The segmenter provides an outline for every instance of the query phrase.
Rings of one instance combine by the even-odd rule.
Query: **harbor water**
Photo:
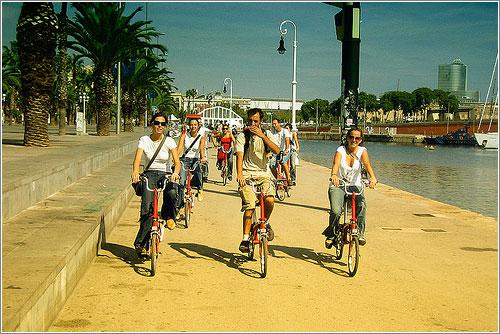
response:
[[[429,150],[423,145],[365,142],[364,146],[368,149],[370,159],[379,182],[428,198],[493,217],[498,219],[498,150],[485,150],[475,147],[455,146],[435,146],[434,150]],[[327,167],[331,167],[333,155],[339,142],[310,140],[301,140],[300,158]]]

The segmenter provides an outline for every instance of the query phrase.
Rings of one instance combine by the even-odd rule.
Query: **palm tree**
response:
[[[149,21],[138,21],[131,23],[134,16],[143,8],[137,8],[130,16],[124,16],[125,6],[121,7],[120,3],[111,3],[97,2],[93,3],[73,3],[73,7],[77,10],[74,22],[68,21],[68,33],[75,41],[68,41],[68,47],[79,53],[79,57],[87,57],[94,63],[94,90],[96,111],[98,115],[97,132],[99,136],[109,136],[113,91],[114,93],[112,68],[115,63],[129,58],[139,50],[153,47],[163,49],[163,47],[149,43],[152,38],[160,35],[152,27],[148,27]]]
[[[17,37],[19,56],[21,68],[22,100],[22,106],[25,118],[24,146],[49,146],[48,126],[47,122],[49,111],[52,105],[51,95],[53,83],[53,64],[55,55],[57,31],[57,18],[51,3],[33,2],[24,2],[17,25]]]
[[[158,65],[164,60],[161,61],[155,57],[147,57],[134,62],[133,72],[127,76],[123,76],[123,85],[122,106],[124,121],[124,131],[129,132],[133,131],[133,126],[132,122],[133,116],[133,106],[138,104],[133,102],[140,100],[139,97],[143,95],[145,96],[151,92],[153,92],[158,96],[162,94],[169,94],[172,89],[171,83],[173,80],[170,76],[171,72],[164,68],[160,69]],[[144,115],[143,112],[145,108],[141,108],[139,114],[139,119],[143,119]]]
[[[61,11],[59,15],[58,48],[59,49],[58,62],[59,67],[57,72],[58,76],[57,95],[57,103],[59,118],[59,135],[66,135],[67,113],[67,43],[67,33],[66,29],[67,25],[67,2],[62,2],[61,7]]]
[[[17,107],[17,98],[21,89],[21,82],[20,67],[17,43],[14,41],[10,43],[10,47],[4,46],[2,56],[3,60],[2,65],[2,91],[5,95],[5,100],[3,104],[4,108],[5,120],[8,125],[12,124],[13,118],[13,112]]]

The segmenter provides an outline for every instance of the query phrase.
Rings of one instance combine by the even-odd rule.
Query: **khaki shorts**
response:
[[[239,187],[239,193],[242,200],[242,206],[241,211],[243,212],[250,209],[255,209],[258,198],[254,192],[251,185],[246,184],[244,187]],[[250,178],[247,178],[247,180],[251,180],[255,182],[255,187],[258,192],[261,188],[265,192],[265,196],[273,196],[274,198],[275,193],[275,189],[274,182],[268,177],[254,177]]]

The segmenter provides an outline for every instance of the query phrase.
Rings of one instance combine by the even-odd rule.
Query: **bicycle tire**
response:
[[[358,236],[354,235],[351,235],[351,239],[349,245],[349,249],[347,261],[347,265],[349,273],[349,276],[352,277],[356,274],[358,268],[360,255],[359,254],[359,243]]]
[[[159,255],[158,250],[158,242],[159,242],[157,233],[153,233],[151,236],[150,245],[151,265],[151,276],[155,276],[156,272],[157,272],[158,258]]]
[[[259,251],[260,265],[260,269],[261,277],[264,278],[267,276],[268,258],[268,240],[266,236],[265,235],[261,235],[259,241]]]
[[[190,199],[186,201],[184,207],[184,218],[185,228],[188,228],[190,220],[191,208],[191,201]]]
[[[223,176],[223,185],[225,186],[227,184],[228,178],[228,172],[226,167],[224,167],[223,170],[222,174]]]
[[[340,260],[342,258],[344,246],[344,239],[343,232],[344,230],[343,225],[339,225],[337,228],[338,230],[334,237],[335,239],[335,252],[336,250],[335,258],[336,260]]]
[[[285,191],[282,184],[278,184],[276,188],[276,192],[277,196],[280,201],[284,201],[285,197]]]

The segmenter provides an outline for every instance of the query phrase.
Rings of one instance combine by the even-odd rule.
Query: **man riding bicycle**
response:
[[[243,224],[243,239],[240,244],[239,250],[244,253],[248,252],[250,245],[250,232],[252,221],[252,216],[255,209],[257,198],[251,186],[246,183],[247,179],[254,181],[256,185],[266,192],[264,202],[264,207],[265,216],[268,220],[274,207],[274,185],[271,179],[272,175],[268,166],[268,153],[272,151],[275,155],[279,153],[279,149],[269,131],[263,132],[261,125],[263,114],[262,110],[258,108],[252,108],[247,111],[247,121],[248,127],[236,137],[237,175],[237,179],[239,186],[239,192],[242,200]],[[268,241],[273,240],[274,234],[268,222],[267,228],[268,230]]]
[[[277,164],[279,163],[282,167],[285,173],[286,178],[288,182],[288,186],[292,184],[290,176],[290,171],[287,162],[290,157],[290,141],[292,137],[290,133],[287,129],[282,127],[279,119],[275,118],[272,121],[272,125],[273,129],[272,134],[276,143],[280,150],[279,155],[273,154],[270,164],[272,173],[277,180],[280,176],[277,173]]]

